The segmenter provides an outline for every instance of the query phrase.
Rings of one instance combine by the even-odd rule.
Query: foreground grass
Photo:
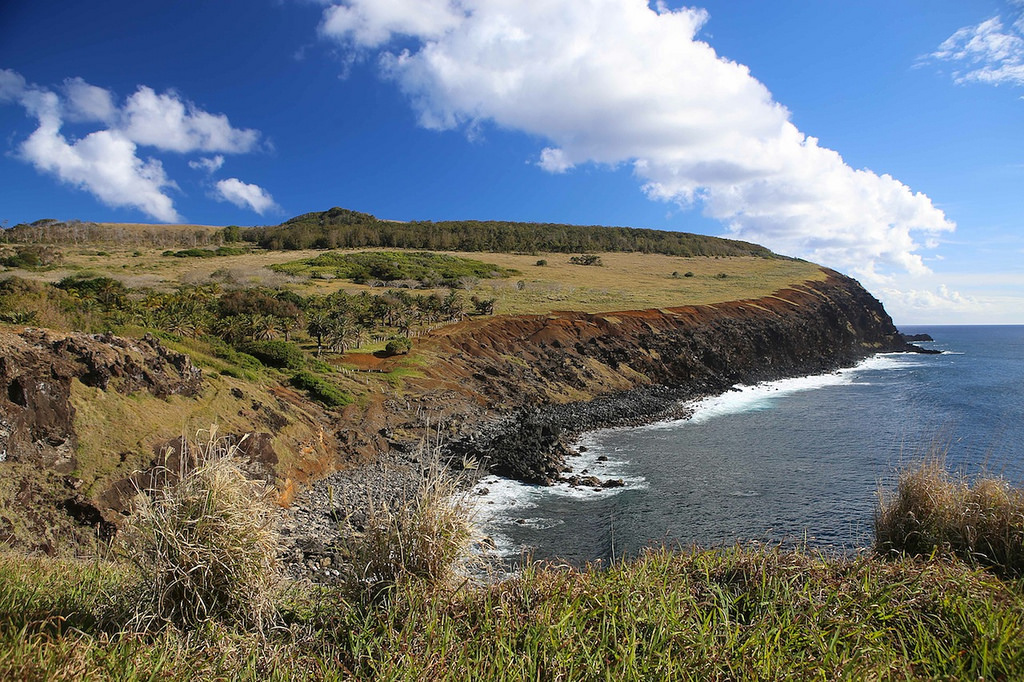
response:
[[[934,455],[900,472],[895,491],[881,493],[875,520],[876,549],[881,553],[896,552],[913,556],[927,556],[937,552],[953,554],[969,564],[987,567],[1000,574],[1019,578],[1024,576],[1024,489],[1012,487],[1006,479],[989,476],[971,478],[948,469],[942,455]]]
[[[518,576],[487,587],[433,588],[414,582],[398,585],[386,600],[354,606],[339,589],[293,586],[283,601],[280,627],[263,636],[214,624],[188,635],[172,628],[145,636],[120,631],[131,605],[119,604],[122,586],[131,582],[130,570],[114,564],[0,558],[0,679],[458,679],[979,679],[1016,679],[1024,668],[1024,599],[1019,582],[1003,580],[953,561],[891,562],[867,556],[846,560],[764,547],[678,553],[658,551],[612,567],[583,570],[530,566]]]

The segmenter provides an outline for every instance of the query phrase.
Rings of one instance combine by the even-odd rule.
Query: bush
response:
[[[548,264],[546,259],[541,259],[536,261],[536,266],[542,266],[540,267],[547,266],[547,264]]]
[[[912,556],[928,556],[937,553],[953,553],[969,564],[991,567],[1000,573],[1013,576],[1024,576],[1024,490],[1013,488],[1002,478],[981,477],[970,483],[965,476],[953,474],[947,470],[941,457],[933,456],[900,473],[895,494],[880,493],[875,515],[875,549],[881,553],[901,552]]]
[[[405,354],[409,353],[412,347],[411,340],[405,337],[395,337],[388,341],[385,347],[385,354],[392,355]]]
[[[570,257],[569,262],[570,264],[586,266],[599,266],[603,265],[601,258],[599,256],[592,254],[581,254],[581,255]]]
[[[164,255],[169,255],[180,258],[212,258],[218,255],[215,251],[209,249],[195,248],[190,248],[192,249],[181,250],[174,252],[164,252]]]
[[[304,368],[306,359],[305,354],[296,343],[277,340],[249,341],[238,348],[244,353],[254,357],[267,366],[297,370]]]
[[[352,402],[351,397],[327,381],[309,372],[299,372],[292,377],[291,382],[293,386],[307,392],[311,398],[329,407],[342,407]]]
[[[344,538],[341,549],[344,562],[342,578],[349,592],[365,601],[374,601],[387,593],[388,589],[405,580],[414,579],[443,585],[453,579],[460,564],[468,560],[472,531],[470,507],[465,493],[459,490],[457,478],[439,465],[435,460],[422,472],[424,476],[414,491],[400,494],[389,500],[375,499],[370,491],[365,499],[350,507],[359,510],[362,517],[357,524],[351,515],[343,521]]]
[[[216,438],[216,429],[211,427],[206,442],[191,444],[183,437],[177,472],[162,468],[153,475],[150,489],[138,494],[132,515],[120,536],[124,555],[141,570],[142,582],[137,588],[136,623],[144,627],[167,622],[189,630],[214,619],[262,630],[276,618],[276,592],[281,582],[274,506],[265,483],[249,480],[238,465],[237,446]]]
[[[684,277],[689,278],[694,277],[694,273],[691,271],[687,271],[689,272],[684,273]]]

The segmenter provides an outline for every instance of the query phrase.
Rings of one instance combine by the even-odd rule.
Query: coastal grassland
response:
[[[559,253],[517,254],[478,252],[442,252],[458,258],[489,263],[519,273],[500,279],[481,278],[469,282],[464,295],[497,299],[495,309],[498,314],[541,314],[557,310],[600,312],[715,303],[764,296],[788,286],[826,277],[818,265],[784,258],[731,257],[686,257],[637,253],[601,253],[602,266],[584,266],[569,264],[571,254]],[[305,296],[339,291],[380,293],[385,290],[339,278],[323,279],[301,269],[298,275],[274,270],[284,264],[321,257],[326,253],[358,253],[354,251],[268,251],[256,248],[242,254],[205,258],[183,258],[165,255],[166,249],[142,246],[61,245],[62,261],[56,266],[31,270],[9,267],[0,277],[9,274],[41,282],[55,283],[70,275],[110,276],[132,289],[171,290],[183,284],[216,284],[225,289],[263,286],[286,289]],[[421,294],[446,293],[447,289],[421,290]],[[357,252],[380,252],[374,248]]]
[[[487,586],[440,587],[412,579],[396,584],[386,600],[358,602],[340,588],[293,585],[282,599],[280,627],[262,635],[215,621],[198,630],[125,631],[130,606],[119,596],[134,577],[131,569],[105,561],[60,561],[0,556],[0,679],[351,679],[382,680],[661,679],[1015,679],[1024,667],[1024,599],[1019,581],[1004,580],[954,561],[887,561],[868,555],[850,559],[765,547],[738,547],[709,551],[653,551],[631,561],[579,570],[530,564],[518,575]]]

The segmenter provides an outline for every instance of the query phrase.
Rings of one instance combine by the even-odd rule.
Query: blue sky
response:
[[[254,225],[338,205],[392,219],[493,219],[637,226],[739,237],[838,268],[857,277],[883,302],[898,323],[1024,323],[1024,134],[1024,3],[971,0],[705,2],[694,6],[641,0],[226,0],[180,3],[146,1],[74,3],[34,0],[0,3],[0,214],[9,225],[45,217],[107,221]]]

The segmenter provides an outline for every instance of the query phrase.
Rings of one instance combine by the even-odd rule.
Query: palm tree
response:
[[[307,319],[306,330],[309,335],[316,339],[317,347],[317,357],[321,357],[324,337],[330,332],[331,326],[330,316],[327,311],[322,308],[312,308],[307,311]]]

